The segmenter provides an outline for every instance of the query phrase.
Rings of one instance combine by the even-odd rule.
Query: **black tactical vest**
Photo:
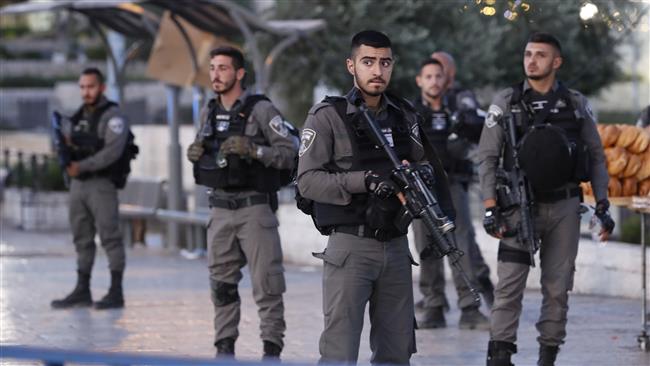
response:
[[[104,140],[99,135],[98,130],[98,126],[103,113],[113,106],[117,106],[115,102],[108,101],[103,105],[95,109],[88,118],[84,118],[84,111],[82,106],[70,119],[72,126],[71,132],[72,152],[71,161],[79,161],[93,155],[103,148],[104,144]]]
[[[423,104],[421,98],[417,98],[414,103],[415,108],[422,118],[422,122],[421,126],[429,141],[434,147],[443,166],[446,171],[450,170],[453,164],[452,159],[447,148],[448,138],[451,132],[451,122],[450,115],[446,109],[442,109],[441,111],[434,111]]]
[[[262,95],[249,95],[240,106],[229,111],[225,110],[214,99],[209,102],[207,119],[200,133],[203,137],[205,152],[194,166],[194,174],[196,183],[202,185],[234,192],[239,191],[252,190],[260,192],[276,192],[282,185],[279,170],[271,167],[267,167],[257,160],[233,155],[221,156],[218,151],[222,143],[231,136],[243,136],[251,112],[258,101],[270,99]],[[256,145],[270,146],[261,131],[255,136],[249,136]]]
[[[555,91],[542,96],[535,93],[527,93],[522,96],[523,82],[513,86],[513,92],[510,102],[510,111],[514,119],[516,139],[518,146],[525,139],[532,135],[536,114],[544,110],[550,100],[557,100],[542,124],[554,127],[563,134],[559,140],[546,144],[548,149],[568,149],[569,161],[560,161],[548,162],[544,161],[528,162],[530,167],[536,165],[538,170],[549,170],[545,172],[535,172],[541,174],[555,175],[560,169],[559,164],[567,164],[566,170],[574,172],[564,183],[588,180],[589,176],[589,159],[587,147],[582,141],[580,136],[583,120],[576,110],[572,96],[568,89],[561,84]],[[509,171],[513,169],[512,146],[506,145],[504,159],[504,169]],[[520,150],[520,165],[522,165],[521,159],[525,158]],[[537,187],[540,191],[549,190],[542,187]]]
[[[347,100],[341,97],[328,97],[323,101],[334,105],[339,115],[346,126],[348,135],[352,146],[352,160],[350,169],[343,169],[333,164],[328,168],[330,172],[346,172],[371,170],[381,172],[389,172],[393,167],[382,147],[377,147],[371,139],[363,118],[359,114],[350,115],[346,114]],[[366,215],[369,207],[369,193],[353,194],[351,203],[345,206],[314,202],[313,211],[313,217],[316,225],[320,227],[331,227],[339,225],[363,225],[368,223]],[[409,127],[401,111],[388,106],[388,116],[383,120],[376,120],[390,144],[392,140],[392,146],[400,159],[409,159],[411,151],[411,144]],[[394,206],[396,215],[400,205],[396,198],[390,198],[395,201],[388,204]]]

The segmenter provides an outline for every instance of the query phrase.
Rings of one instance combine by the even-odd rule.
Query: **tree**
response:
[[[356,32],[365,29],[376,29],[384,32],[390,36],[396,61],[391,87],[403,96],[412,97],[418,92],[414,81],[420,62],[436,50],[446,50],[455,56],[459,70],[457,78],[463,85],[474,88],[493,86],[498,88],[510,85],[522,79],[522,51],[525,40],[532,31],[543,30],[553,33],[560,39],[563,47],[564,64],[559,75],[573,87],[588,95],[624,77],[617,63],[619,56],[617,48],[624,41],[630,29],[646,10],[639,4],[627,1],[594,1],[600,12],[592,19],[586,22],[579,18],[581,2],[555,0],[516,2],[502,0],[444,1],[410,0],[357,0],[353,1],[325,0],[312,0],[300,3],[290,0],[278,0],[274,12],[274,19],[299,19],[320,18],[326,21],[327,27],[286,51],[276,62],[273,78],[278,90],[292,101],[292,110],[288,113],[295,122],[304,120],[306,110],[312,103],[312,90],[319,82],[345,92],[352,86],[351,77],[345,69],[345,60],[348,55],[350,38]],[[506,11],[511,11],[510,20],[503,16]]]

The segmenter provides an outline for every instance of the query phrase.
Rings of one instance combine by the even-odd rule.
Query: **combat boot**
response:
[[[555,346],[543,345],[540,344],[539,353],[539,359],[537,363],[538,366],[554,366],[557,355],[559,351],[559,346]]]
[[[475,306],[470,306],[462,309],[461,316],[459,322],[459,329],[480,330],[490,330],[490,323],[488,318],[479,311],[479,307]]]
[[[488,350],[486,364],[488,366],[515,366],[511,362],[511,355],[517,352],[517,348],[514,343],[499,341],[489,341],[488,346]]]
[[[51,307],[55,309],[62,309],[74,307],[88,307],[93,305],[90,289],[90,274],[78,271],[78,277],[76,286],[72,292],[63,299],[53,300],[51,303]]]
[[[282,350],[281,346],[269,341],[264,340],[263,343],[263,347],[264,351],[263,360],[279,359]]]
[[[99,301],[95,302],[94,308],[100,310],[109,309],[124,308],[124,302],[122,286],[123,271],[111,271],[111,284],[108,293]]]
[[[441,305],[437,307],[424,308],[424,313],[421,319],[418,323],[418,329],[429,329],[446,328],[446,322],[444,314],[444,309]]]
[[[227,357],[234,357],[235,351],[235,338],[224,338],[215,342],[214,344],[217,349],[216,357],[220,358]]]

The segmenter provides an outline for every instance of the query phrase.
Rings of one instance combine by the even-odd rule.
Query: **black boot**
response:
[[[264,351],[263,360],[275,359],[279,359],[280,353],[281,355],[282,348],[281,346],[269,341],[264,340],[263,343],[263,347]]]
[[[494,301],[494,286],[488,275],[485,277],[478,278],[478,281],[481,288],[480,292],[486,305],[491,309]]]
[[[90,274],[78,271],[78,277],[76,286],[72,292],[63,299],[53,300],[51,303],[51,307],[55,309],[62,309],[74,307],[85,307],[92,306],[92,299],[89,284],[90,286]]]
[[[446,328],[446,322],[444,314],[444,308],[441,306],[434,307],[424,308],[424,312],[422,317],[417,325],[419,329],[429,329]]]
[[[235,351],[235,339],[231,338],[224,338],[215,342],[214,344],[217,349],[216,357],[234,357]]]
[[[489,341],[488,346],[488,350],[486,364],[488,366],[515,366],[511,362],[511,355],[517,352],[517,348],[514,343],[499,341]]]
[[[120,308],[124,308],[124,302],[122,286],[123,271],[111,271],[111,284],[108,292],[101,300],[94,303],[94,307],[99,310]]]
[[[539,352],[539,359],[537,363],[538,366],[554,366],[557,355],[559,351],[559,346],[540,345]]]
[[[459,322],[459,329],[480,330],[490,330],[490,321],[485,315],[481,313],[478,306],[470,306],[465,308],[461,309],[461,316]]]

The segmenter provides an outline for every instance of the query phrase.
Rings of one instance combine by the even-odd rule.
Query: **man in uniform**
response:
[[[234,356],[240,318],[240,302],[238,284],[242,277],[241,268],[249,264],[254,299],[259,309],[261,335],[265,357],[280,357],[285,329],[283,297],[285,281],[277,219],[271,206],[277,204],[276,192],[280,188],[279,174],[294,167],[298,147],[280,113],[266,97],[253,94],[241,85],[246,73],[243,54],[233,47],[220,47],[211,51],[210,70],[213,91],[217,94],[202,112],[201,126],[195,142],[190,145],[187,152],[188,159],[193,162],[198,183],[212,188],[209,199],[213,216],[208,227],[208,264],[210,273],[211,295],[214,306],[215,345],[218,356]]]
[[[81,73],[79,84],[83,105],[70,119],[70,125],[64,126],[66,142],[71,152],[71,161],[65,170],[70,179],[69,216],[77,257],[77,286],[66,298],[52,301],[51,306],[55,308],[66,308],[93,305],[90,289],[90,279],[96,252],[95,234],[99,233],[101,244],[107,255],[111,277],[111,283],[109,291],[101,300],[94,303],[95,309],[123,308],[124,304],[122,282],[125,265],[125,250],[118,222],[118,203],[117,188],[112,178],[117,164],[126,148],[129,134],[129,127],[117,104],[108,100],[103,94],[105,89],[103,74],[97,68],[88,68]]]
[[[352,37],[350,57],[346,60],[348,72],[354,77],[354,88],[344,97],[329,97],[310,110],[302,132],[297,182],[300,196],[313,201],[312,216],[319,230],[330,237],[325,252],[313,254],[324,261],[323,284],[324,329],[319,342],[321,362],[342,362],[353,363],[357,361],[365,308],[369,301],[371,360],[373,364],[408,364],[411,354],[415,352],[414,315],[411,272],[412,258],[409,252],[405,227],[398,228],[393,222],[401,207],[395,195],[395,186],[390,177],[393,168],[383,149],[376,147],[367,130],[367,123],[361,115],[360,108],[368,108],[399,158],[417,164],[425,159],[425,151],[420,138],[418,116],[407,101],[385,93],[391,78],[394,61],[389,38],[383,33],[366,29]],[[436,173],[435,186],[444,213],[452,210],[445,176],[434,152],[429,152]]]
[[[435,148],[449,178],[449,182],[456,213],[454,236],[459,249],[466,254],[460,258],[460,265],[467,274],[473,287],[478,288],[476,272],[487,274],[485,296],[490,303],[492,292],[491,283],[489,279],[489,269],[485,263],[476,242],[471,217],[467,190],[473,176],[473,163],[466,157],[471,144],[478,142],[482,121],[476,112],[477,104],[471,92],[457,89],[447,94],[446,89],[448,85],[447,73],[439,59],[432,58],[423,61],[416,82],[422,93],[414,102],[414,106],[423,119],[422,128],[428,140]],[[418,324],[419,329],[446,327],[444,311],[448,304],[445,294],[444,261],[437,258],[421,259],[420,288],[423,295],[422,306],[424,313]],[[458,304],[462,311],[459,323],[460,329],[474,329],[489,330],[488,318],[479,311],[480,303],[475,301],[474,296],[456,268],[452,266],[452,272],[458,296]],[[421,252],[427,244],[427,232],[421,220],[415,220],[413,226],[416,248]],[[472,253],[476,253],[477,265],[472,265]]]
[[[555,79],[562,62],[560,42],[549,33],[534,33],[529,38],[525,48],[523,64],[526,76],[524,81],[497,94],[489,108],[479,145],[480,166],[479,173],[485,209],[484,227],[489,234],[500,239],[498,257],[498,279],[491,316],[490,340],[488,345],[487,366],[511,366],[511,354],[516,353],[516,333],[522,309],[522,300],[531,261],[529,248],[521,242],[530,239],[539,243],[540,255],[542,302],[540,317],[536,325],[539,335],[539,365],[553,365],[559,349],[565,338],[568,307],[568,292],[572,289],[579,238],[581,192],[578,182],[590,180],[597,203],[595,213],[604,225],[600,235],[605,239],[613,229],[614,223],[608,212],[607,188],[608,178],[603,150],[588,100],[579,92],[568,89]],[[530,196],[511,195],[513,187],[503,180],[503,176],[513,177],[517,166],[521,167]],[[523,237],[525,221],[520,218],[529,211],[534,229],[533,238]],[[512,133],[519,146],[514,152],[508,136],[509,126],[514,126]],[[520,208],[522,197],[528,197],[533,204],[530,210]]]

